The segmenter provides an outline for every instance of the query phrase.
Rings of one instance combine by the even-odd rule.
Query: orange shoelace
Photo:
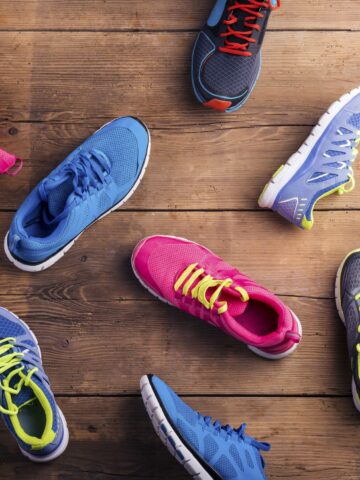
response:
[[[264,18],[264,14],[260,12],[260,8],[266,8],[274,10],[280,7],[280,0],[266,0],[262,1],[256,0],[235,0],[234,4],[228,8],[229,14],[229,18],[223,22],[227,26],[227,31],[219,36],[226,38],[224,46],[219,48],[220,51],[227,53],[244,56],[252,56],[252,53],[248,51],[249,43],[256,43],[256,39],[252,38],[253,32],[255,30],[260,31],[261,29],[260,25],[256,23],[258,19]],[[238,10],[250,14],[244,20],[244,26],[250,29],[247,31],[239,31],[232,28],[238,21],[236,13]],[[234,37],[244,42],[230,41],[228,37]],[[244,1],[246,3],[240,3],[240,1]]]

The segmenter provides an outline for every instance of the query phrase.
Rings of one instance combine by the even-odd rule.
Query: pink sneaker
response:
[[[1,149],[0,150],[0,175],[6,173],[7,175],[14,176],[19,173],[22,168],[23,164],[23,161],[12,154],[9,153]]]
[[[293,312],[272,293],[258,285],[203,246],[182,238],[159,235],[143,239],[135,248],[132,257],[132,266],[135,274],[143,286],[160,299],[220,328],[237,339],[247,344],[252,351],[265,358],[278,359],[285,357],[294,351],[301,339],[302,331],[300,322]]]

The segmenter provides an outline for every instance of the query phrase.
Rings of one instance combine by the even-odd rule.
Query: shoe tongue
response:
[[[228,305],[228,313],[233,317],[235,317],[243,314],[248,306],[248,302],[243,301],[240,293],[232,286],[223,288],[221,295],[220,294],[219,301],[220,302],[226,301]]]
[[[246,308],[247,308],[248,302],[244,302],[241,297],[241,294],[232,286],[228,287],[224,287],[221,292],[215,304],[215,305],[220,307],[223,302],[227,302],[228,307],[227,312],[232,316],[237,316],[243,314]],[[207,289],[206,294],[206,299],[210,302],[211,297],[218,287],[212,287]],[[199,282],[197,281],[193,284],[192,289]]]
[[[47,204],[48,212],[55,218],[64,210],[67,204],[71,201],[74,188],[73,187],[73,178],[69,175],[62,179],[61,182],[57,181],[47,183],[45,188],[47,195]]]
[[[20,407],[26,403],[35,399],[36,398],[33,391],[30,387],[24,385],[20,391],[17,395],[12,395],[12,400],[14,404],[18,407]],[[11,380],[10,385],[13,389],[20,380],[20,376],[16,376]]]

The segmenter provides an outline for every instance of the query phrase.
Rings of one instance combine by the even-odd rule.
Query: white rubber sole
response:
[[[346,329],[346,324],[344,312],[342,308],[341,301],[341,279],[342,271],[347,260],[352,254],[360,252],[360,249],[355,249],[348,254],[343,260],[337,271],[335,286],[335,298],[337,310],[340,318]],[[358,396],[355,381],[352,377],[352,391],[353,401],[356,408],[360,413],[360,400]]]
[[[106,212],[85,229],[74,239],[70,242],[62,249],[53,256],[44,262],[39,264],[33,265],[26,264],[21,262],[12,256],[8,246],[8,239],[9,231],[6,235],[4,241],[4,247],[5,253],[9,261],[20,270],[31,273],[39,272],[48,269],[60,260],[71,248],[79,238],[87,229],[111,213],[121,207],[124,203],[130,199],[140,184],[145,174],[149,161],[151,149],[151,139],[150,132],[144,124],[149,136],[149,143],[146,158],[139,176],[133,187],[130,191],[121,201]],[[100,130],[112,122],[108,122],[99,129]]]
[[[213,480],[213,478],[203,467],[183,442],[174,430],[167,418],[158,400],[148,377],[146,375],[141,378],[140,385],[142,398],[147,412],[150,418],[154,428],[158,436],[169,451],[194,479],[199,480]]]
[[[292,155],[289,159],[274,175],[264,189],[258,201],[260,208],[272,208],[279,193],[296,174],[306,161],[311,151],[325,131],[331,122],[344,106],[360,93],[360,87],[348,92],[331,105],[327,112],[321,117],[318,123],[314,128],[307,139],[296,153]]]
[[[159,300],[175,308],[179,308],[161,296],[153,290],[142,280],[135,267],[134,260],[138,247],[143,243],[150,237],[144,237],[135,247],[131,259],[131,264],[133,272],[135,276],[141,285],[150,293]],[[289,350],[280,354],[274,355],[265,352],[257,348],[250,345],[246,344],[249,349],[254,353],[266,359],[273,360],[279,360],[284,358],[293,353],[298,347],[299,343],[293,345]],[[203,248],[207,248],[195,242],[192,242],[186,238],[167,235],[162,237],[168,238],[172,238],[188,242],[193,243]],[[299,333],[302,337],[302,326],[300,321],[296,315],[292,312],[296,321],[297,321]],[[156,236],[161,237],[161,234]],[[212,252],[209,250],[210,254]],[[211,322],[210,325],[215,326],[211,324]]]
[[[40,456],[32,455],[28,452],[20,448],[21,453],[27,458],[33,462],[38,463],[46,463],[54,460],[63,454],[67,447],[69,442],[69,433],[67,423],[65,418],[62,412],[58,406],[58,410],[59,416],[63,424],[64,433],[63,434],[63,438],[60,444],[57,449],[50,454],[46,456]]]

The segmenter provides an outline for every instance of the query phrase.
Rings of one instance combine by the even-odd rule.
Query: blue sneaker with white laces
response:
[[[142,397],[147,411],[158,435],[170,452],[184,467],[191,476],[199,480],[266,480],[264,471],[265,464],[260,452],[261,450],[268,451],[271,446],[266,443],[260,443],[244,433],[247,425],[243,424],[239,429],[234,429],[229,426],[222,426],[219,421],[212,423],[211,417],[205,417],[193,410],[178,397],[172,389],[156,376],[147,375],[141,378],[140,385]]]
[[[68,444],[69,436],[67,425],[64,416],[57,405],[48,380],[42,365],[41,352],[36,337],[27,325],[15,315],[3,308],[0,308],[0,412],[5,424],[17,442],[23,454],[34,462],[48,462],[60,456],[65,450]]]
[[[31,272],[41,271],[53,265],[68,251],[83,231],[96,221],[119,207],[134,193],[144,174],[148,162],[150,150],[150,136],[146,127],[137,119],[130,117],[123,117],[115,120],[103,126],[74,151],[47,177],[33,190],[20,207],[14,218],[4,243],[6,255],[13,264],[23,270]]]
[[[360,141],[360,87],[342,97],[329,108],[300,149],[291,157],[286,164],[281,166],[265,187],[259,199],[259,207],[272,209],[300,228],[310,230],[314,224],[313,211],[316,203],[321,199],[333,193],[343,194],[352,191],[355,185],[352,166],[358,152],[357,147]]]

